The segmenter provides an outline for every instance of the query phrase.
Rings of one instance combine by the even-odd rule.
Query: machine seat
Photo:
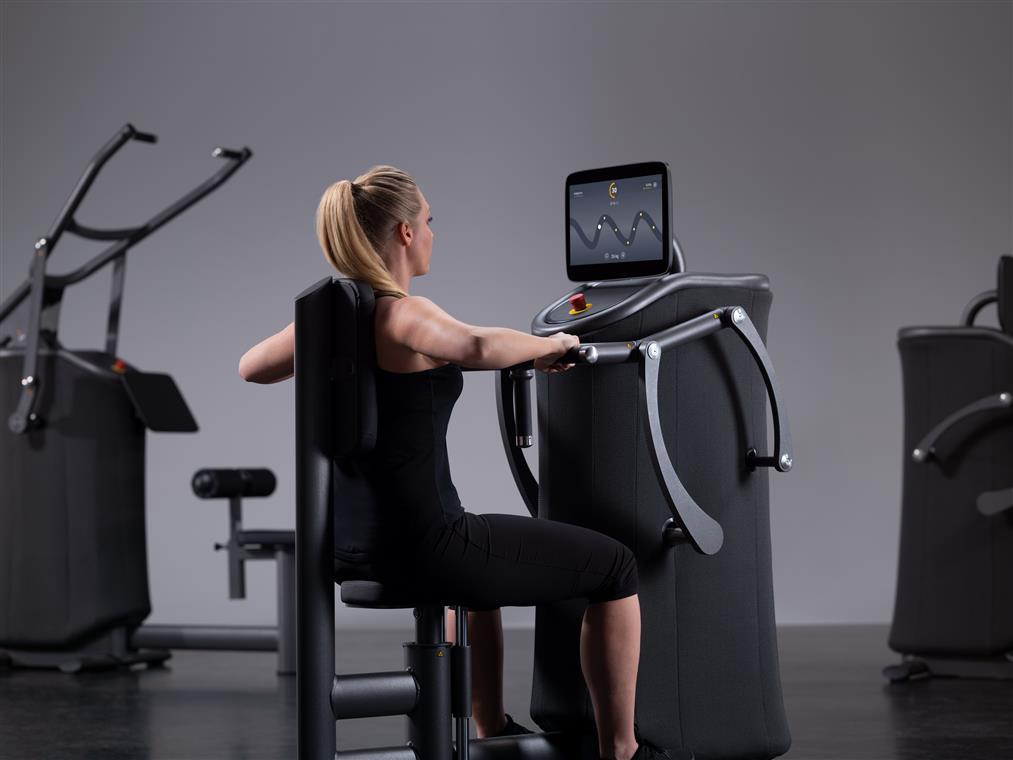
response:
[[[353,607],[383,609],[410,609],[418,607],[434,605],[455,606],[455,602],[447,600],[418,599],[401,590],[372,581],[360,580],[346,580],[340,584],[340,593],[342,602],[347,606]]]
[[[258,545],[266,548],[295,547],[295,532],[291,530],[245,530],[238,532],[237,539],[240,546],[247,546]]]

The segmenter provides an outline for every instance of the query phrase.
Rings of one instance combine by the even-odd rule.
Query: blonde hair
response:
[[[403,296],[407,295],[396,282],[379,254],[392,234],[395,225],[403,222],[412,225],[422,207],[417,185],[408,174],[394,167],[381,165],[372,167],[353,181],[342,180],[333,184],[324,191],[316,212],[316,230],[319,243],[327,261],[346,277],[368,282],[374,289]]]

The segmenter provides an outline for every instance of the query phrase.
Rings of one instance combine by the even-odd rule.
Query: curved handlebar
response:
[[[140,142],[151,143],[158,143],[158,138],[155,134],[151,133],[140,132],[129,123],[123,128],[128,131],[130,139],[136,140]]]
[[[977,316],[982,309],[990,304],[998,302],[998,293],[996,289],[992,289],[981,293],[975,296],[968,304],[965,308],[961,316],[961,325],[972,327]]]
[[[949,415],[929,431],[916,446],[911,455],[913,461],[919,464],[926,463],[931,457],[942,462],[949,454],[940,443],[949,432],[959,424],[976,415],[991,412],[1003,412],[1013,407],[1013,394],[1006,392],[993,394],[965,406]],[[982,425],[992,422],[993,414],[983,420]]]
[[[723,545],[723,531],[720,525],[700,508],[681,482],[665,447],[658,405],[658,383],[660,360],[664,350],[704,337],[725,328],[731,328],[747,346],[763,377],[771,407],[774,430],[774,451],[772,456],[759,456],[751,447],[746,453],[746,461],[751,470],[764,465],[785,473],[792,468],[791,438],[775,373],[765,346],[744,308],[736,305],[717,309],[640,340],[626,342],[582,344],[564,354],[560,363],[593,365],[638,361],[640,369],[641,406],[649,441],[649,450],[656,473],[664,486],[663,492],[674,518],[663,527],[663,540],[666,545],[687,541],[701,554],[715,554]],[[517,392],[516,386],[528,386],[533,374],[530,363],[500,371],[497,401],[503,442],[514,478],[530,512],[536,515],[538,486],[520,449],[525,446],[518,435],[521,430],[530,430],[530,395],[526,390]]]

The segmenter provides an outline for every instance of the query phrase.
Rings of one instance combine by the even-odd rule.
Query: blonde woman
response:
[[[579,526],[515,515],[475,514],[464,510],[450,476],[445,437],[450,416],[463,385],[461,368],[500,369],[531,360],[539,371],[560,372],[571,368],[559,359],[580,340],[563,332],[544,338],[505,328],[470,326],[455,319],[429,299],[410,295],[411,279],[428,273],[433,241],[429,204],[410,175],[390,166],[376,166],[353,181],[341,180],[325,190],[316,213],[317,235],[325,257],[342,275],[372,284],[375,293],[376,391],[378,414],[377,443],[370,462],[373,484],[383,506],[385,552],[378,563],[379,580],[404,589],[418,597],[449,600],[468,608],[473,658],[473,714],[478,738],[530,732],[504,713],[502,695],[502,645],[501,606],[525,606],[571,598],[588,599],[580,636],[580,659],[597,723],[600,756],[609,760],[648,760],[662,752],[637,738],[633,722],[640,646],[640,615],[635,558],[627,547],[615,539]],[[240,360],[239,373],[246,381],[275,383],[293,375],[294,325],[251,348]]]

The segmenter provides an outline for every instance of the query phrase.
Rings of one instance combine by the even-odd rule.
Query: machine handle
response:
[[[22,375],[22,390],[15,409],[8,419],[8,428],[17,435],[41,424],[35,411],[43,384],[38,361],[39,340],[43,325],[43,308],[52,301],[59,301],[63,289],[89,276],[110,262],[117,262],[107,335],[106,352],[115,354],[122,287],[122,259],[129,248],[151,234],[222,184],[253,155],[249,148],[236,151],[218,148],[230,162],[210,178],[139,227],[101,230],[77,224],[74,215],[101,169],[112,156],[130,140],[152,143],[157,141],[155,134],[139,132],[128,122],[95,155],[86,168],[48,235],[37,240],[28,279],[0,304],[0,323],[25,299],[29,298],[27,338]],[[46,275],[46,267],[48,258],[65,230],[90,239],[118,241],[72,272],[58,276]]]
[[[533,440],[531,402],[531,381],[534,376],[534,370],[529,368],[512,369],[510,376],[513,382],[513,404],[515,427],[515,440],[514,445],[519,448],[528,448],[532,446]]]
[[[968,304],[965,308],[961,316],[961,325],[970,327],[974,325],[975,320],[977,316],[982,309],[990,304],[998,302],[998,292],[995,288],[981,293],[975,296]]]
[[[158,138],[155,134],[151,133],[140,132],[130,124],[128,123],[125,128],[125,129],[129,130],[129,138],[141,142],[149,143],[153,144],[158,142]]]
[[[1013,509],[1013,488],[1008,489],[988,492],[980,494],[977,499],[977,508],[980,514],[984,516],[990,517],[1012,509]]]
[[[993,394],[965,406],[948,416],[935,426],[916,446],[911,455],[914,462],[920,464],[927,462],[930,458],[942,462],[952,453],[951,448],[941,445],[947,435],[952,429],[974,416],[987,413],[979,424],[975,426],[976,430],[993,421],[997,414],[1007,411],[1013,406],[1013,395],[1009,391],[997,394]]]
[[[215,147],[212,152],[212,157],[225,159],[235,161],[245,161],[253,154],[247,147],[240,150],[234,150],[221,147]]]
[[[523,454],[522,448],[517,445],[518,433],[515,383],[530,385],[530,376],[525,379],[524,375],[515,380],[514,373],[533,372],[529,364],[501,369],[497,374],[497,387],[496,391],[497,413],[500,425],[501,438],[512,475],[527,509],[533,517],[537,517],[538,495],[538,484]],[[530,421],[530,394],[527,395],[529,406],[527,413]]]
[[[700,554],[715,554],[723,545],[723,528],[700,508],[683,485],[665,448],[658,404],[658,381],[660,360],[664,350],[705,337],[725,328],[730,328],[746,344],[762,375],[771,405],[774,433],[774,454],[760,457],[751,447],[746,453],[746,461],[750,469],[766,465],[785,473],[793,467],[790,432],[781,401],[779,387],[768,352],[744,308],[730,305],[706,313],[641,340],[625,342],[583,344],[563,355],[561,361],[578,364],[611,364],[639,361],[641,411],[648,434],[649,450],[656,473],[664,486],[663,492],[674,517],[663,526],[663,542],[670,546],[687,540]],[[514,383],[530,381],[530,364],[499,371],[497,402],[503,444],[515,481],[531,514],[537,515],[538,485],[517,443],[518,413],[530,414],[513,390]],[[522,369],[529,374],[518,381],[517,372]]]

